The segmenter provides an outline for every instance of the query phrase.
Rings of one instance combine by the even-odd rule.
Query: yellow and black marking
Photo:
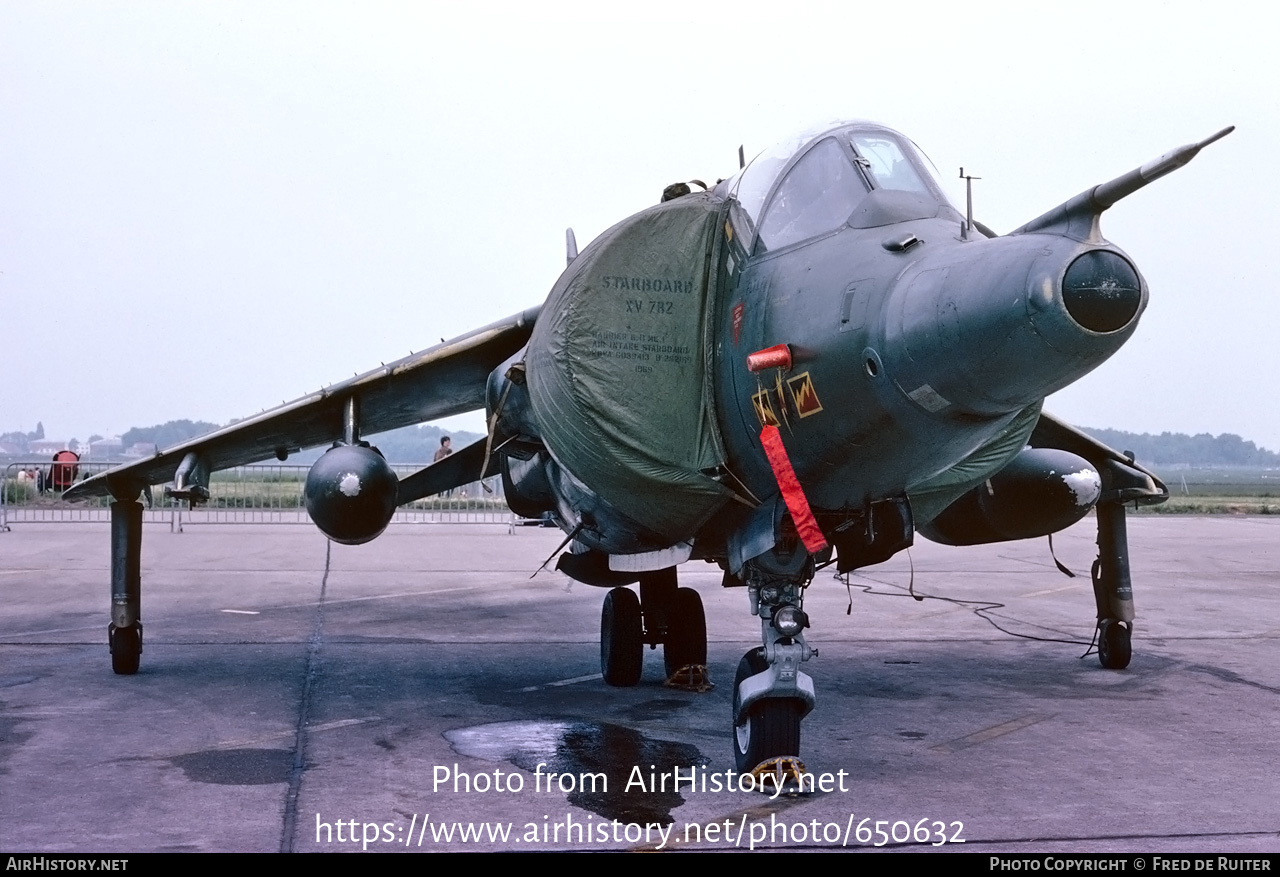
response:
[[[690,664],[680,668],[671,675],[664,683],[666,687],[699,693],[703,693],[713,690],[715,686],[711,681],[708,666],[699,664]]]
[[[823,408],[817,395],[814,383],[808,371],[787,381],[788,386],[795,409],[801,418],[822,412]]]
[[[779,756],[763,761],[750,771],[756,782],[756,788],[767,794],[770,786],[779,793],[791,796],[804,794],[805,782],[803,778],[807,772],[805,765],[797,756]],[[814,785],[812,779],[808,784],[811,791]]]
[[[752,397],[753,406],[758,420],[762,425],[779,427],[780,421],[774,410],[770,396],[770,390],[762,389]]]

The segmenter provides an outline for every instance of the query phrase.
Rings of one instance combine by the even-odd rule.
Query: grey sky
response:
[[[6,338],[0,381],[0,431],[44,425],[51,438],[80,438],[183,417],[226,422],[538,303],[564,265],[563,229],[573,225],[581,245],[620,218],[654,203],[668,182],[732,174],[739,142],[751,154],[817,120],[856,117],[883,121],[917,140],[962,204],[957,167],[977,175],[976,214],[1005,232],[1079,191],[1232,123],[1239,129],[1184,169],[1117,205],[1103,217],[1103,232],[1132,255],[1153,289],[1152,301],[1134,341],[1097,372],[1050,400],[1049,408],[1078,423],[1140,431],[1233,432],[1280,450],[1280,406],[1274,402],[1280,305],[1273,287],[1280,119],[1272,92],[1280,79],[1275,8],[1231,3],[1039,4],[846,4],[656,4],[640,19],[604,14],[591,5],[474,6],[455,4],[69,3],[0,2],[0,297]],[[481,431],[475,414],[454,424]]]

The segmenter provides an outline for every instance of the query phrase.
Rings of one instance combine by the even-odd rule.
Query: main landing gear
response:
[[[640,574],[639,596],[627,587],[614,588],[605,596],[601,619],[601,669],[604,680],[611,686],[628,687],[637,684],[641,676],[644,644],[663,645],[664,666],[669,680],[687,674],[689,681],[705,680],[707,652],[705,616],[700,596],[692,589],[678,587],[675,567]]]
[[[777,548],[748,562],[743,569],[753,615],[760,616],[763,646],[748,651],[739,663],[735,679],[732,716],[735,766],[739,772],[772,772],[794,776],[804,771],[798,760],[801,721],[813,708],[816,700],[812,678],[799,670],[799,665],[817,654],[806,642],[802,631],[810,625],[803,609],[803,593],[814,574],[814,561],[798,541],[792,548]]]

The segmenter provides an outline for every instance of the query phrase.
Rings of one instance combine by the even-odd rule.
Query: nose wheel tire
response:
[[[634,592],[626,588],[615,588],[606,595],[602,608],[601,625],[601,671],[605,682],[611,686],[628,687],[636,685],[641,677],[643,656],[642,616],[639,598]]]
[[[1120,621],[1108,619],[1101,621],[1098,644],[1098,655],[1101,666],[1107,669],[1126,669],[1132,658],[1131,627]]]
[[[707,644],[705,615],[701,599],[697,591],[690,588],[680,588],[675,593],[669,613],[668,638],[663,647],[664,665],[668,679],[679,670],[690,665],[705,666],[707,659]]]
[[[132,675],[138,673],[142,645],[140,625],[125,627],[116,627],[113,623],[109,628],[109,642],[113,672],[119,675]]]
[[[739,772],[749,772],[766,760],[783,756],[795,756],[799,754],[801,714],[801,704],[794,699],[765,698],[752,705],[740,724],[735,723],[733,731],[735,766]],[[737,716],[739,711],[740,685],[743,680],[764,670],[768,667],[763,648],[757,648],[746,653],[739,663],[735,677],[733,715]]]

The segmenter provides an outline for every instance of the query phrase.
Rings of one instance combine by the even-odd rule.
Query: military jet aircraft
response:
[[[114,671],[136,673],[143,644],[140,605],[141,491],[167,481],[169,495],[197,503],[209,497],[209,472],[333,443],[308,473],[304,500],[315,523],[334,541],[357,545],[379,536],[399,505],[500,472],[510,507],[523,516],[551,515],[568,537],[556,567],[578,581],[607,588],[601,620],[601,674],[613,686],[638,683],[644,644],[662,644],[669,674],[706,664],[705,618],[698,592],[677,586],[676,568],[690,559],[717,563],[760,621],[762,645],[743,656],[734,679],[732,736],[737,768],[745,772],[798,756],[801,721],[815,706],[814,682],[799,667],[815,655],[806,637],[805,590],[821,565],[845,572],[881,562],[912,545],[914,533],[955,546],[1045,536],[1096,512],[1099,552],[1093,570],[1100,663],[1114,670],[1130,662],[1133,612],[1124,505],[1162,502],[1168,491],[1149,470],[1042,411],[1043,398],[1100,365],[1133,334],[1150,294],[1133,261],[1101,235],[1099,215],[1122,198],[1184,164],[1230,128],[1081,193],[1006,235],[998,235],[950,205],[912,141],[880,125],[852,121],[815,130],[773,148],[713,187],[669,186],[661,203],[616,224],[580,252],[569,232],[566,269],[540,306],[74,486],[66,497],[112,496],[111,650]],[[363,435],[481,408],[488,412],[488,438],[400,480]]]

